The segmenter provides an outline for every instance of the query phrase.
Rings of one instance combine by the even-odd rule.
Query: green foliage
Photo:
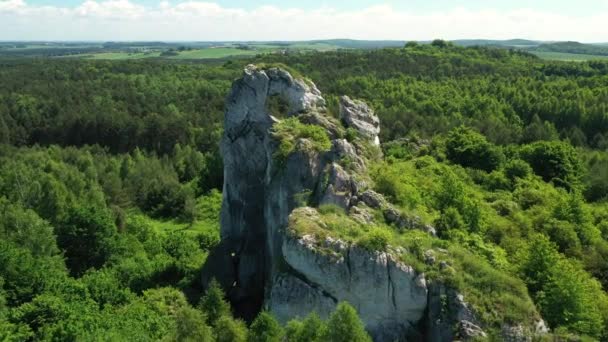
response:
[[[372,211],[378,224],[360,225],[338,207],[320,207],[318,221],[296,216],[289,226],[291,232],[330,236],[374,250],[407,250],[396,257],[429,277],[457,288],[491,332],[506,322],[535,322],[540,312],[559,338],[578,339],[581,334],[602,341],[608,336],[608,307],[605,290],[608,286],[608,209],[605,203],[608,186],[606,95],[608,64],[604,62],[549,63],[519,51],[479,47],[461,48],[439,39],[431,44],[408,44],[405,48],[297,54],[274,54],[221,64],[197,63],[159,63],[155,61],[83,61],[77,60],[3,61],[0,74],[0,145],[0,177],[0,340],[152,340],[198,340],[247,341],[247,326],[232,317],[220,289],[209,289],[198,310],[191,308],[201,294],[200,270],[210,249],[218,244],[223,169],[219,146],[225,94],[246,63],[288,64],[294,76],[308,74],[325,93],[330,114],[337,112],[337,96],[345,94],[366,100],[380,117],[385,162],[378,158],[378,148],[362,142],[354,130],[343,133],[368,160],[372,178],[365,181],[413,221],[436,225],[439,240],[416,230],[399,231],[384,224],[381,211]],[[355,314],[341,307],[330,319],[330,328],[315,315],[289,324],[285,336],[294,341],[367,340]],[[297,150],[318,153],[331,148],[325,130],[289,118],[274,126],[279,161]],[[276,340],[278,325],[263,314],[251,334],[265,340]],[[430,249],[449,266],[443,269],[424,263],[424,253]],[[283,102],[269,104],[269,110],[278,115],[286,110]]]
[[[531,166],[523,160],[515,159],[506,163],[504,167],[504,173],[507,178],[512,182],[514,182],[518,179],[524,179],[530,176],[533,172]]]
[[[199,309],[207,314],[207,321],[210,325],[215,327],[221,318],[230,316],[231,314],[229,305],[224,298],[224,293],[219,284],[214,278],[209,284],[208,288],[205,294],[201,299],[199,305]]]
[[[216,341],[219,342],[246,342],[247,340],[248,332],[247,327],[243,321],[233,319],[232,317],[226,316],[222,316],[216,321],[215,325]]]
[[[289,109],[289,104],[283,97],[279,96],[272,96],[266,99],[266,109],[269,114],[276,118],[282,119],[287,118]]]
[[[350,127],[346,129],[344,138],[348,141],[350,142],[354,142],[355,140],[359,135],[358,131],[355,129],[351,127]]]
[[[551,141],[558,140],[559,136],[554,124],[548,121],[542,121],[538,115],[534,115],[532,118],[531,123],[527,126],[523,132],[521,141],[524,143],[529,143],[537,141]]]
[[[385,195],[393,202],[407,209],[415,209],[423,203],[422,194],[416,186],[414,179],[406,176],[416,171],[416,167],[412,167],[408,164],[396,163],[389,167],[383,167],[381,163],[374,171],[375,190]]]
[[[482,213],[477,202],[467,195],[465,184],[452,173],[449,170],[440,180],[442,185],[435,194],[436,202],[436,207],[442,212],[452,211],[448,215],[450,218],[444,223],[456,224],[460,221],[459,217],[461,217],[463,221],[471,231],[479,231],[481,228]],[[459,216],[455,216],[457,212]]]
[[[446,156],[453,162],[461,165],[465,167],[470,167],[480,169],[488,172],[497,169],[501,163],[504,157],[499,149],[488,142],[484,136],[466,127],[460,127],[450,132],[446,141]]]
[[[116,228],[110,215],[105,210],[93,207],[75,207],[69,210],[66,220],[57,227],[57,242],[60,248],[64,250],[66,258],[66,263],[72,274],[79,276],[85,272],[88,268],[99,268],[108,260],[112,252],[112,240],[116,233]]]
[[[301,192],[294,195],[294,200],[296,207],[302,207],[307,206],[310,204],[313,192],[308,189],[306,189],[302,191]]]
[[[272,136],[280,143],[274,157],[282,163],[298,148],[302,148],[304,152],[327,152],[331,147],[331,142],[324,128],[316,125],[302,124],[297,117],[292,117],[284,119],[277,123],[272,128]]]
[[[575,149],[570,145],[566,143],[557,141],[551,142],[537,142],[523,147],[520,153],[523,159],[527,161],[531,166],[536,174],[540,176],[547,182],[551,181],[558,186],[562,186],[570,189],[578,186],[583,171],[581,162]]]
[[[384,251],[386,250],[391,239],[391,233],[385,229],[381,228],[373,228],[365,234],[359,241],[358,244],[364,248],[371,251]]]
[[[176,330],[175,341],[184,342],[210,342],[215,341],[212,329],[206,324],[204,315],[199,311],[193,308],[185,307],[177,312],[176,317]]]
[[[339,215],[344,215],[345,213],[345,209],[335,204],[324,204],[320,206],[319,205],[318,212],[324,215],[332,214]]]
[[[50,256],[55,255],[59,252],[56,242],[52,226],[47,222],[43,220],[32,210],[26,210],[19,206],[10,204],[6,199],[0,197],[0,239],[4,241],[9,241],[21,247],[26,249],[35,256]]]
[[[289,322],[286,327],[286,331],[285,336],[287,340],[295,342],[320,342],[325,334],[327,328],[326,323],[321,320],[317,314],[313,312],[306,317],[303,321],[298,321],[294,320]]]
[[[575,332],[599,338],[602,334],[604,327],[604,319],[602,311],[607,303],[606,295],[602,293],[600,285],[581,270],[573,266],[567,261],[562,261],[551,267],[552,279],[543,287],[543,291],[539,297],[539,305],[543,316],[551,326],[557,327],[561,326]]]
[[[450,230],[462,230],[466,229],[466,224],[463,219],[459,212],[457,208],[451,207],[447,207],[442,213],[438,220],[434,221],[438,230],[438,234],[441,236],[446,236]]]
[[[599,338],[603,333],[608,297],[603,293],[599,284],[583,271],[557,253],[554,246],[545,237],[537,236],[530,245],[526,259],[522,267],[522,271],[527,280],[530,291],[537,301],[544,318],[548,321],[551,327],[562,327],[575,332]]]
[[[346,302],[340,302],[336,309],[331,315],[327,323],[327,328],[322,338],[323,341],[344,342],[367,342],[372,340],[365,330],[363,323],[358,316],[356,310]]]
[[[587,164],[589,171],[584,178],[586,185],[586,189],[584,190],[584,194],[587,200],[595,202],[604,201],[608,200],[608,155],[600,153],[589,153]]]
[[[123,286],[112,271],[108,269],[104,269],[96,271],[88,271],[81,279],[82,284],[86,287],[86,291],[93,300],[102,307],[110,305],[118,306],[126,304],[133,300],[134,295],[128,288],[124,288]]]
[[[261,311],[251,325],[248,340],[252,342],[280,342],[283,335],[283,329],[273,316],[269,312]]]
[[[9,242],[0,240],[0,269],[4,283],[4,294],[9,306],[16,306],[29,301],[46,290],[54,283],[62,281],[67,274],[64,264],[59,256],[36,257],[33,253],[25,249],[20,248]]]

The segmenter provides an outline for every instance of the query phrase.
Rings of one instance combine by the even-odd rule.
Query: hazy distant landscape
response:
[[[206,60],[235,58],[267,54],[282,54],[331,51],[343,49],[372,49],[398,47],[404,46],[408,41],[388,40],[367,40],[333,39],[331,40],[290,41],[194,42],[18,42],[0,42],[0,58],[23,57],[74,58],[111,60],[156,58],[157,59]],[[586,44],[568,41],[560,42],[546,42],[521,39],[499,40],[467,39],[451,41],[456,45],[465,47],[480,46],[488,46],[525,51],[547,60],[579,61],[608,59],[608,43],[600,43]],[[420,41],[421,44],[430,44],[432,41]]]

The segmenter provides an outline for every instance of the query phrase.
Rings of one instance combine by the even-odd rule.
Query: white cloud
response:
[[[379,5],[357,10],[341,11],[327,7],[311,10],[292,8],[287,9],[270,6],[260,6],[251,10],[224,7],[213,2],[191,0],[179,2],[161,1],[157,7],[145,7],[126,0],[87,0],[77,7],[68,8],[30,5],[23,0],[0,0],[0,40],[299,40],[333,38],[420,40],[438,38],[450,39],[471,38],[491,38],[495,39],[522,38],[550,40],[608,41],[608,8],[585,16],[572,16],[529,9],[500,11],[489,8],[484,10],[472,10],[464,8],[453,8],[430,13],[418,13],[394,9],[388,5]]]
[[[17,10],[26,6],[25,2],[22,0],[2,0],[4,1],[0,1],[0,12],[12,12]]]

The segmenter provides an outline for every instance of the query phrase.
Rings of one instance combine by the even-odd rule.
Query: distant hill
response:
[[[318,40],[308,42],[310,43],[322,43],[336,46],[340,48],[355,49],[374,49],[390,47],[403,47],[408,41],[392,40],[364,40],[342,39],[330,39],[328,40]]]
[[[566,42],[545,43],[530,49],[531,51],[546,52],[554,52],[576,54],[580,54],[602,56],[608,56],[608,46],[599,44],[585,44],[577,42],[571,41]]]
[[[538,46],[541,42],[523,39],[496,40],[474,39],[463,39],[461,40],[453,40],[452,42],[457,45],[462,46],[490,46],[513,47],[529,47]]]

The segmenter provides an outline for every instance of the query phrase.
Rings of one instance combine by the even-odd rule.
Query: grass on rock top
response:
[[[280,143],[274,157],[282,164],[286,161],[288,157],[298,149],[303,150],[303,152],[325,152],[331,150],[331,142],[327,133],[324,128],[316,125],[302,124],[297,117],[291,117],[281,120],[272,127],[272,136]]]
[[[342,208],[332,205],[323,205],[316,210],[317,215],[308,210],[295,210],[289,218],[288,234],[297,237],[312,235],[319,241],[323,241],[328,237],[336,238],[371,251],[386,251],[404,263],[413,267],[418,272],[424,272],[429,281],[441,281],[455,288],[464,295],[466,300],[484,323],[489,327],[488,331],[499,330],[504,322],[534,322],[539,316],[528,294],[525,284],[508,271],[497,268],[483,258],[468,251],[457,243],[432,237],[424,232],[416,230],[401,231],[378,220],[383,215],[379,212],[372,212],[377,218],[375,224],[361,224],[347,215]],[[425,262],[425,252],[433,250],[436,260],[432,265]],[[335,253],[320,244],[317,248],[318,253]],[[444,261],[448,266],[440,266]]]

